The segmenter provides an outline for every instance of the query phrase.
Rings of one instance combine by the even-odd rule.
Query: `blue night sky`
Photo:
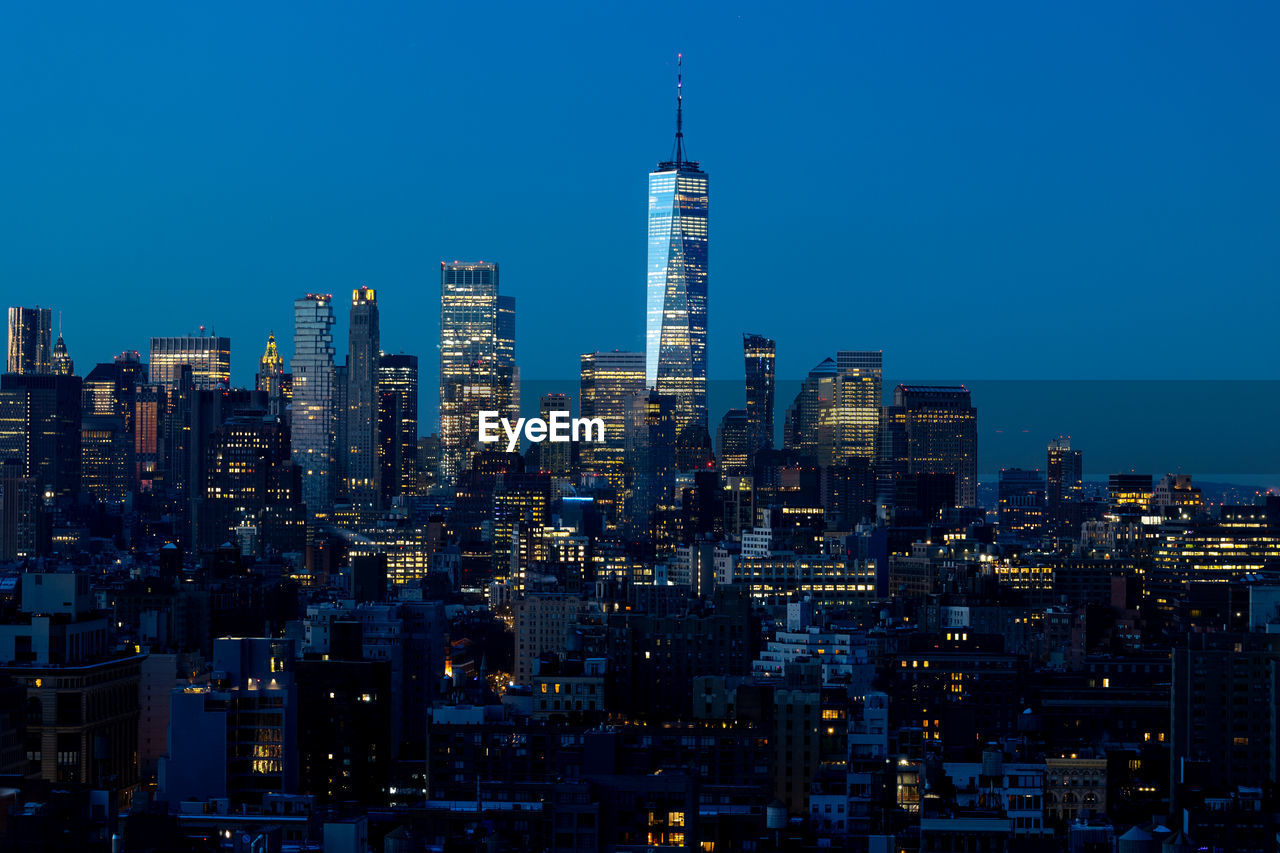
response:
[[[1000,4],[463,4],[14,4],[0,10],[0,160],[0,275],[7,304],[43,304],[62,311],[65,335],[80,372],[124,348],[146,351],[147,337],[211,326],[233,338],[234,381],[249,384],[269,328],[291,354],[291,299],[310,290],[339,295],[338,351],[345,354],[345,294],[362,281],[380,290],[383,349],[421,355],[424,407],[433,411],[440,259],[499,260],[503,291],[518,298],[518,357],[525,378],[575,380],[580,351],[643,348],[646,173],[672,150],[675,53],[684,51],[687,150],[711,173],[711,375],[738,380],[744,329],[777,338],[779,377],[797,378],[836,348],[884,349],[887,378],[1272,378],[1280,229],[1280,52],[1275,51],[1280,9],[1275,3]]]

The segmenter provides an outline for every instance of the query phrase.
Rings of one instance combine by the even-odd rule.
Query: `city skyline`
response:
[[[12,70],[5,137],[7,365],[0,377],[0,853],[639,851],[1268,851],[1280,845],[1280,397],[1272,342],[1280,229],[1277,7],[763,7],[505,6],[263,10],[86,10],[54,21],[14,8],[0,31],[0,73]]]
[[[642,350],[643,246],[636,230],[645,188],[637,175],[670,145],[670,87],[678,51],[685,50],[691,156],[714,161],[720,190],[713,278],[724,286],[709,341],[711,379],[734,379],[736,340],[746,328],[778,338],[778,377],[800,378],[819,359],[821,343],[891,352],[900,377],[926,377],[945,352],[952,372],[966,378],[1214,378],[1221,370],[1205,360],[1135,360],[1122,342],[1130,332],[1175,327],[1221,350],[1235,379],[1268,377],[1263,318],[1275,297],[1259,284],[1274,272],[1276,169],[1269,156],[1278,133],[1269,112],[1275,57],[1261,54],[1253,33],[1266,31],[1274,9],[1248,7],[1205,21],[1188,7],[1169,7],[1142,41],[1140,14],[1094,28],[1085,13],[988,10],[959,21],[942,9],[923,27],[900,12],[806,12],[772,30],[755,12],[692,11],[680,44],[640,45],[624,37],[617,59],[605,63],[589,39],[566,54],[533,54],[514,36],[521,16],[493,24],[509,55],[501,69],[448,92],[431,84],[431,72],[451,57],[414,49],[416,15],[404,13],[404,35],[342,86],[336,108],[364,121],[371,136],[327,133],[295,162],[280,159],[296,140],[265,108],[287,92],[286,112],[311,127],[320,87],[336,84],[340,70],[303,42],[283,51],[317,79],[265,60],[265,43],[285,22],[268,16],[255,36],[222,24],[189,39],[216,63],[233,48],[256,58],[252,69],[224,81],[200,77],[203,66],[164,47],[139,45],[137,64],[111,68],[100,83],[70,64],[15,97],[14,113],[32,132],[1,144],[45,184],[15,174],[12,193],[32,207],[11,225],[15,248],[0,256],[0,275],[64,310],[68,345],[89,361],[203,324],[240,342],[290,327],[289,303],[299,291],[344,292],[365,282],[405,309],[384,324],[391,350],[425,354],[415,341],[433,339],[432,266],[438,259],[481,258],[506,265],[510,292],[527,306],[526,331],[561,317],[588,330],[580,345],[540,339],[523,366],[526,378],[573,376],[579,350]],[[550,222],[587,199],[527,175],[563,135],[586,138],[575,149],[601,184],[577,264],[551,278]],[[524,75],[510,90],[530,103],[510,114],[530,130],[527,153],[489,136],[480,146],[419,145],[454,118],[506,105],[501,83],[518,63]],[[805,283],[837,309],[808,319],[815,334],[801,335],[802,308],[769,302],[775,274],[797,250],[809,256],[829,249],[839,273]],[[757,164],[807,162],[825,174],[787,194],[751,180]],[[141,298],[124,325],[111,304],[90,316],[69,316],[88,293],[126,284]],[[420,72],[413,115],[389,109],[388,93],[361,103],[397,70]],[[159,115],[125,121],[120,100],[98,91],[105,82],[171,106],[174,121]],[[841,315],[855,306],[892,317],[911,307],[913,325],[885,322],[838,341]],[[221,188],[185,169],[170,191],[157,183],[178,152],[209,158]],[[309,192],[327,188],[344,206],[297,209],[303,169],[324,163],[329,171]],[[99,106],[82,119],[104,144],[81,151],[45,144],[73,129],[86,97]],[[447,151],[488,203],[455,202],[456,179],[427,168]],[[201,83],[178,101],[165,82],[137,76],[158,61]],[[130,187],[126,217],[94,217],[105,193]],[[1039,332],[1078,335],[1080,345],[1069,360],[1043,345]],[[220,114],[240,98],[244,103],[218,134],[202,135],[210,105]],[[357,56],[392,26],[380,20],[353,35]],[[523,87],[574,77],[567,100]],[[146,130],[169,152],[157,163],[134,144]],[[1011,35],[1030,22],[1056,33],[1021,45]],[[623,12],[599,12],[547,43],[563,40]],[[1210,282],[1219,298],[1208,308],[1184,297]],[[317,38],[335,37],[341,18],[309,21]],[[235,383],[248,385],[255,365],[242,357],[233,365]],[[15,47],[4,61],[29,70],[32,49]],[[814,117],[814,132],[789,132],[791,114]],[[44,21],[24,22],[36,45],[48,43]],[[729,23],[737,37],[726,45],[704,34]],[[804,35],[818,40],[821,51],[784,50]],[[44,112],[35,97],[68,103],[66,115]],[[762,302],[776,317],[776,329],[758,322]],[[195,240],[216,226],[218,250]],[[54,207],[64,216],[53,253]],[[827,44],[848,32],[851,50]],[[597,60],[603,74],[573,73]],[[969,41],[942,36],[954,24]],[[757,127],[743,117],[781,117]],[[265,94],[249,95],[250,73]],[[908,293],[932,297],[924,309]]]

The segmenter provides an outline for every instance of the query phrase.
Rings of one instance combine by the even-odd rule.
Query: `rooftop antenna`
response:
[[[677,100],[676,123],[675,151],[674,162],[678,168],[683,162],[682,104],[682,53],[678,53],[677,60]]]

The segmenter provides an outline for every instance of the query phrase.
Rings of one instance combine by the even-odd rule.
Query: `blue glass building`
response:
[[[685,159],[682,135],[682,92],[678,78],[677,93],[677,129],[672,160],[659,163],[649,178],[646,357],[646,383],[659,393],[673,397],[678,434],[690,426],[707,427],[707,331],[709,178],[696,161]]]

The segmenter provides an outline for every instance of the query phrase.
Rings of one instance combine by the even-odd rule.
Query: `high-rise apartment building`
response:
[[[459,473],[470,465],[470,457],[480,446],[478,440],[478,412],[495,410],[505,417],[517,417],[519,406],[518,375],[515,364],[515,303],[513,298],[499,296],[499,267],[497,263],[466,262],[441,263],[441,360],[440,364],[441,482],[453,485]]]
[[[27,308],[14,306],[8,309],[8,345],[7,372],[20,374],[53,372],[51,333],[52,323],[51,308]]]
[[[381,468],[380,485],[384,501],[395,496],[416,494],[418,478],[417,444],[418,440],[418,357],[414,355],[382,353],[379,361],[377,389],[379,402],[378,413],[378,455]]]
[[[757,453],[773,447],[774,428],[775,370],[775,341],[757,334],[743,334],[746,386],[746,409],[748,429],[748,464],[752,462]]]
[[[955,505],[973,507],[977,501],[977,418],[968,389],[962,386],[934,386],[900,385],[895,389],[894,404],[885,409],[882,438],[897,456],[889,461],[882,458],[882,471],[891,469],[900,474],[949,474],[955,477]]]
[[[347,363],[347,379],[346,442],[340,451],[346,454],[347,492],[352,503],[364,506],[375,506],[381,498],[381,467],[378,457],[378,388],[380,349],[379,310],[375,290],[364,286],[352,291],[352,304],[349,323],[349,349]]]
[[[311,517],[326,516],[332,508],[334,485],[332,481],[333,443],[334,348],[332,330],[334,319],[331,294],[308,294],[294,302],[295,319],[294,354],[290,364],[293,377],[293,401],[291,431],[291,453],[301,472],[303,500]]]
[[[707,431],[708,226],[709,178],[697,162],[685,158],[682,125],[682,83],[678,76],[676,130],[672,160],[660,162],[649,177],[646,342],[646,384],[674,398],[679,435],[692,426]]]
[[[229,337],[222,337],[202,334],[176,337],[151,337],[149,363],[151,381],[160,384],[168,391],[178,390],[179,366],[185,364],[192,365],[192,380],[195,390],[212,390],[229,387],[230,381],[231,342]]]
[[[617,490],[625,486],[630,415],[645,390],[645,358],[642,353],[616,351],[585,353],[580,358],[580,413],[582,418],[601,418],[605,426],[605,441],[601,443],[583,443],[580,449],[582,470],[602,476]]]

